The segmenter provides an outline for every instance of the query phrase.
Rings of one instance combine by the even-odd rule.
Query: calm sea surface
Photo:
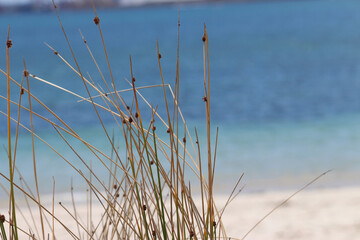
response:
[[[217,186],[231,185],[243,171],[248,190],[263,190],[271,188],[297,188],[326,170],[333,169],[331,173],[318,182],[317,186],[360,185],[360,13],[360,2],[355,0],[344,0],[215,4],[172,7],[157,7],[117,10],[99,10],[103,32],[117,87],[123,89],[130,87],[124,79],[130,78],[129,55],[132,55],[137,86],[161,83],[156,54],[156,38],[160,45],[165,81],[174,85],[176,68],[177,20],[179,10],[181,19],[180,38],[180,106],[193,134],[195,125],[199,128],[200,138],[204,139],[203,73],[202,46],[203,24],[206,23],[209,35],[212,96],[212,117],[214,129],[220,127],[217,161]],[[11,49],[11,71],[14,78],[20,83],[23,70],[23,57],[26,61],[29,72],[86,97],[81,79],[55,55],[44,43],[51,45],[72,64],[74,63],[54,12],[44,13],[17,13],[0,15],[0,68],[6,70],[5,44],[8,25],[12,25],[10,35],[14,45]],[[35,80],[31,79],[31,91],[82,136],[109,154],[110,149],[99,126],[99,121],[87,103],[77,103],[77,98]],[[110,79],[97,27],[92,21],[94,14],[90,11],[60,11],[63,23],[84,74],[89,73],[94,81],[100,84],[101,79],[82,41],[79,29],[83,33],[106,78]],[[53,152],[40,141],[36,141],[36,153],[39,172],[44,191],[51,191],[51,177],[56,176],[58,189],[69,189],[71,175],[81,185],[81,181],[71,169]],[[22,129],[16,165],[31,185],[33,177],[31,149],[31,136]],[[35,131],[69,159],[77,159],[49,125],[35,117],[34,122]],[[159,104],[159,112],[163,115],[161,89],[149,89],[141,91],[154,105]],[[8,175],[7,153],[1,146],[0,155],[0,171]],[[0,115],[0,140],[2,146],[6,146],[6,118]],[[0,95],[6,96],[6,78],[0,74]],[[34,111],[53,119],[39,104],[34,103]],[[84,147],[78,144],[78,150],[87,161],[93,157],[85,151]],[[22,111],[21,121],[29,127],[29,115]],[[112,117],[104,114],[104,119],[111,132]],[[18,89],[13,84],[12,99],[18,101]],[[6,113],[6,101],[0,99],[0,110]],[[17,108],[12,104],[12,115],[16,118]],[[123,94],[125,99],[131,100],[130,95]],[[24,105],[28,106],[27,98],[23,98]]]

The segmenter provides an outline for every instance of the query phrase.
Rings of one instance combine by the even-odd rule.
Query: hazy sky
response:
[[[0,0],[0,5],[12,5],[28,3],[37,1],[38,2],[44,2],[51,3],[51,0]],[[173,1],[190,1],[188,0],[121,0],[122,3],[126,5],[127,3],[128,5],[135,4],[142,4],[148,2],[154,2]],[[68,2],[75,1],[77,0],[56,0],[57,2],[62,1],[66,1]]]
[[[51,3],[51,0],[0,0],[0,4],[3,5],[12,5],[28,3],[33,2],[38,2]],[[62,2],[66,1],[68,2],[75,1],[77,0],[56,0],[56,2],[58,2],[62,1]]]
[[[0,4],[17,4],[30,2],[30,0],[0,0]]]
[[[34,1],[41,2],[51,2],[51,0],[0,0],[0,4],[3,5],[9,5],[22,4],[32,2],[36,2]]]

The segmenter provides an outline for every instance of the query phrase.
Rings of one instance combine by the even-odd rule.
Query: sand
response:
[[[278,209],[251,232],[246,239],[274,239],[278,240],[287,239],[294,239],[341,240],[360,239],[360,188],[338,188],[336,189],[321,189],[305,191],[298,194],[285,205]],[[223,221],[228,230],[228,235],[240,238],[244,236],[257,222],[277,205],[293,193],[291,192],[269,192],[240,195],[231,205],[224,214]]]
[[[360,188],[352,187],[346,188],[341,188],[319,189],[306,190],[298,194],[286,204],[277,210],[260,224],[248,235],[246,239],[259,240],[280,240],[284,239],[291,240],[305,239],[328,240],[353,240],[360,239]],[[275,191],[271,192],[251,193],[240,194],[225,211],[223,218],[223,222],[226,227],[229,238],[240,239],[265,215],[281,202],[293,193],[292,191]],[[71,223],[72,219],[60,206],[56,206],[56,213],[63,222]],[[86,204],[81,194],[76,196],[78,204],[77,209],[79,215],[86,213]],[[219,195],[215,197],[218,207],[221,208],[225,203],[228,197]],[[56,230],[62,239],[70,239],[62,229],[59,224],[56,224]],[[72,209],[68,196],[57,196],[57,199],[61,198],[71,211]],[[94,210],[94,215],[101,213],[101,207],[97,206]],[[29,212],[24,212],[25,218],[31,223]],[[52,197],[43,197],[43,201],[50,203]],[[1,213],[7,212],[2,204],[0,210]],[[19,215],[19,220],[23,226],[25,224]],[[72,229],[77,234],[77,228]],[[36,212],[36,207],[32,210]]]

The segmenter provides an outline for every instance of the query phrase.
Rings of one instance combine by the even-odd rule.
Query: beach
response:
[[[270,239],[279,240],[291,239],[300,240],[310,239],[325,240],[340,240],[357,239],[360,235],[360,216],[357,210],[360,209],[360,187],[356,187],[348,188],[344,187],[342,188],[333,188],[304,190],[290,200],[270,215],[253,230],[245,239],[254,240]],[[269,192],[247,193],[240,193],[230,204],[226,209],[222,218],[228,236],[232,239],[240,239],[263,217],[279,204],[295,192],[293,191],[267,191]],[[57,202],[62,200],[62,204],[74,215],[70,195],[56,196],[55,215],[71,229],[75,234],[78,231],[73,217],[64,210]],[[79,217],[86,227],[87,212],[88,208],[85,199],[79,194],[75,198],[78,219]],[[19,225],[28,230],[24,218],[31,222],[29,212],[24,205],[22,208],[23,218],[18,217]],[[224,205],[229,197],[225,195],[215,195],[215,202],[220,210]],[[55,232],[57,237],[62,236],[61,239],[66,239],[66,232],[59,223],[55,223]],[[100,204],[94,203],[92,211],[95,220],[98,219],[103,210]],[[47,208],[51,211],[52,196],[43,196]],[[32,211],[35,216],[38,211],[37,207],[33,206]],[[7,209],[1,209],[0,212],[4,213]],[[201,200],[195,197],[195,201]]]
[[[249,234],[247,239],[275,239],[279,240],[286,239],[297,239],[301,240],[310,239],[325,240],[357,239],[360,235],[360,217],[357,210],[360,209],[360,188],[334,188],[330,189],[315,189],[301,192],[283,206],[275,211]],[[236,201],[234,201],[224,215],[224,223],[228,228],[228,235],[241,237],[274,207],[292,194],[292,192],[267,192],[265,193],[259,193],[240,195]]]

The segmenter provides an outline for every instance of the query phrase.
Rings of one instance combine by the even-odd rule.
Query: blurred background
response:
[[[134,7],[148,5],[172,4],[191,3],[196,3],[219,2],[219,0],[96,0],[96,5],[99,7]],[[4,8],[5,11],[16,10],[52,10],[52,2],[48,0],[0,0],[0,6]],[[59,0],[54,2],[56,2],[58,6],[69,8],[87,8],[91,7],[91,1],[87,0]]]
[[[136,83],[141,86],[161,83],[156,54],[156,38],[160,45],[165,81],[174,86],[176,70],[177,22],[180,12],[180,107],[190,127],[190,132],[194,135],[194,126],[198,127],[201,142],[205,145],[205,118],[203,102],[203,74],[202,47],[203,23],[207,26],[210,45],[210,64],[212,95],[212,126],[220,128],[215,185],[219,191],[228,191],[244,171],[247,191],[297,188],[328,169],[334,169],[317,183],[315,187],[335,187],[360,185],[360,17],[358,13],[360,2],[356,0],[262,1],[211,1],[109,0],[96,1],[103,32],[117,86],[121,90],[129,87],[124,78],[130,79],[129,53],[133,58]],[[10,36],[13,42],[11,50],[11,75],[20,83],[24,68],[23,57],[31,73],[86,97],[82,82],[44,43],[48,43],[73,65],[73,61],[55,14],[49,0],[0,0],[0,68],[6,70],[5,45],[9,23],[11,25]],[[63,23],[83,72],[90,74],[95,82],[101,82],[100,78],[79,33],[80,28],[108,80],[109,75],[98,30],[93,22],[94,14],[87,1],[63,0],[57,1]],[[90,142],[110,153],[110,148],[100,137],[99,121],[87,103],[76,103],[78,99],[37,81],[31,79],[32,92]],[[37,157],[43,184],[50,184],[51,175],[64,180],[57,189],[68,189],[74,172],[45,145],[37,141]],[[25,178],[32,179],[31,147],[31,136],[22,129],[17,163]],[[70,158],[74,158],[69,149],[61,143],[50,125],[36,118],[33,126],[36,132]],[[155,104],[161,104],[162,98],[160,89],[148,89],[141,92]],[[0,140],[2,146],[6,146],[6,118],[0,115]],[[0,171],[8,173],[5,147],[0,150]],[[6,77],[0,74],[0,95],[6,96]],[[33,104],[34,111],[53,119],[39,104]],[[25,112],[20,119],[28,127],[30,118]],[[12,97],[14,101],[18,100],[19,89],[13,87]],[[113,120],[111,116],[103,116],[110,128]],[[1,111],[6,112],[6,102],[1,98]],[[17,108],[12,105],[12,115],[17,116]],[[24,107],[29,104],[24,100]]]

